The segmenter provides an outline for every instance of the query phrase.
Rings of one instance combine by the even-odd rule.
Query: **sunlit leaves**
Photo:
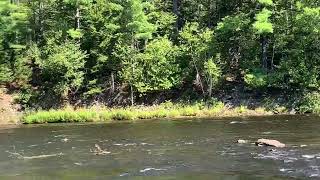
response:
[[[221,69],[217,64],[217,63],[213,61],[216,61],[218,57],[219,59],[219,56],[215,57],[217,58],[213,58],[207,59],[209,60],[204,63],[204,71],[213,85],[216,85],[218,82],[220,78],[222,73]]]
[[[258,0],[259,3],[264,5],[269,6],[273,5],[273,0]]]
[[[269,19],[272,14],[273,13],[269,10],[265,8],[262,11],[257,14],[255,18],[256,20],[256,22],[254,22],[253,27],[256,31],[256,33],[260,34],[273,33],[273,25],[270,21]]]
[[[138,63],[138,68],[142,69],[138,72],[141,72],[140,77],[137,78],[137,82],[135,85],[139,92],[157,91],[162,90],[167,90],[171,88],[180,83],[180,69],[178,64],[176,60],[178,49],[166,38],[160,38],[162,39],[157,39],[149,43],[146,48],[144,53],[139,54],[137,59]]]
[[[141,1],[142,0],[131,0],[129,1],[128,10],[129,22],[127,25],[127,26],[132,34],[133,33],[135,39],[144,39],[144,40],[153,38],[152,37],[152,34],[156,29],[154,25],[148,22],[148,19],[143,9],[143,5]]]

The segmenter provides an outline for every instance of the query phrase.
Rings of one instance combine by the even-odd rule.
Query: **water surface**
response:
[[[210,119],[178,120],[174,121],[170,120],[144,121],[132,123],[98,124],[56,124],[23,126],[12,128],[0,127],[0,179],[18,179],[28,180],[74,179],[78,180],[99,179],[155,179],[159,180],[170,179],[192,180],[205,179],[310,179],[320,179],[320,118],[303,116],[269,116],[271,117],[248,118]],[[285,149],[274,149],[257,147],[251,144],[234,144],[237,139],[257,140],[259,138],[267,138],[276,139],[288,145]],[[108,155],[98,156],[89,151],[97,144],[112,153]],[[56,155],[51,157],[33,158],[41,155]],[[23,159],[22,155],[31,159]]]

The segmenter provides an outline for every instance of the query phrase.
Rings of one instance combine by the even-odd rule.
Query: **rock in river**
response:
[[[285,144],[282,143],[276,140],[264,139],[258,139],[255,144],[258,146],[269,146],[281,148],[285,147]]]
[[[238,141],[237,139],[237,143],[240,144],[245,144],[249,142],[248,140],[239,139]]]

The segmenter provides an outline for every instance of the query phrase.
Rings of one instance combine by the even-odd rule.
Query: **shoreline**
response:
[[[132,123],[141,123],[155,121],[161,121],[163,120],[172,121],[223,121],[234,120],[234,118],[239,118],[239,120],[243,120],[244,119],[248,121],[255,120],[256,120],[256,118],[279,117],[297,117],[295,116],[302,117],[320,117],[319,115],[315,114],[266,114],[264,115],[246,115],[214,116],[185,116],[170,118],[157,118],[147,119],[125,120],[117,120],[103,121],[99,121],[89,122],[91,121],[83,122],[57,122],[35,123],[24,123],[20,121],[20,122],[16,123],[0,124],[0,130],[5,129],[9,129],[23,127],[33,127],[51,125],[49,126],[72,125],[89,125],[110,124]]]
[[[288,112],[278,112],[268,111],[263,108],[258,108],[253,110],[246,107],[241,106],[233,108],[227,108],[219,103],[216,106],[202,108],[197,105],[193,105],[179,106],[175,105],[169,108],[163,105],[154,106],[121,108],[114,108],[96,107],[76,109],[70,108],[54,110],[33,112],[27,113],[23,115],[20,122],[23,124],[33,124],[56,123],[79,123],[120,122],[125,121],[134,122],[143,120],[170,119],[175,119],[179,120],[184,119],[194,119],[201,118],[199,119],[222,118],[249,117],[261,117],[279,115],[283,115],[290,116],[295,115]]]

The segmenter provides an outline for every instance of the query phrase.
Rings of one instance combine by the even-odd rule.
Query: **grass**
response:
[[[243,106],[238,107],[232,110],[227,110],[224,104],[220,102],[217,102],[210,106],[205,105],[203,102],[191,104],[174,104],[170,102],[167,102],[157,106],[143,107],[117,108],[111,108],[97,107],[77,109],[75,110],[72,108],[67,108],[58,110],[40,111],[28,113],[25,114],[22,119],[22,122],[26,124],[43,123],[54,123],[83,122],[92,122],[125,121],[146,119],[167,118],[194,117],[204,117],[229,116],[242,114],[246,114],[243,112],[256,111],[254,110],[248,110],[247,107]],[[259,114],[262,113],[260,108],[259,110]]]

